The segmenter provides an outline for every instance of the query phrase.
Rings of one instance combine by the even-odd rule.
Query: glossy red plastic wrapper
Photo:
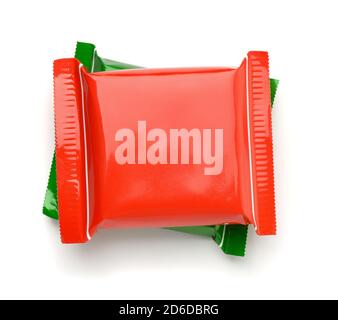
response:
[[[268,64],[268,54],[264,52],[250,52],[239,68],[215,68],[140,69],[90,73],[75,59],[63,59],[54,61],[54,91],[56,134],[57,177],[61,238],[63,243],[76,243],[88,241],[98,228],[165,227],[222,224],[253,224],[260,235],[273,235],[276,231],[274,199],[270,91]]]

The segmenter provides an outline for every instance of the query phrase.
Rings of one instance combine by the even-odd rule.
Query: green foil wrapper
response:
[[[244,256],[246,247],[248,226],[244,225],[217,225],[215,226],[195,226],[181,227],[165,228],[170,230],[183,232],[203,236],[212,237],[220,247],[224,253],[236,256]],[[116,70],[141,68],[138,66],[124,63],[112,60],[101,58],[96,51],[95,45],[88,43],[78,42],[76,48],[75,57],[91,72],[111,71]],[[48,183],[43,206],[43,214],[54,219],[58,219],[57,185],[56,180],[56,164],[55,151],[54,153]],[[274,79],[270,79],[271,97],[271,103],[273,104],[279,81]]]

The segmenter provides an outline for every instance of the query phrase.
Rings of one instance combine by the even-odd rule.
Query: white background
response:
[[[174,0],[132,1],[31,1],[1,1],[0,8],[0,31],[1,39],[0,62],[0,298],[211,298],[338,298],[338,142],[338,117],[337,86],[338,80],[337,1],[193,1]],[[52,66],[53,59],[73,56],[76,40],[95,43],[101,56],[148,67],[239,65],[248,50],[269,50],[271,76],[281,80],[273,113],[278,237],[258,237],[250,230],[246,258],[237,258],[224,255],[212,240],[163,230],[111,230],[100,232],[86,245],[65,246],[60,244],[57,223],[41,215],[41,210],[53,151]]]

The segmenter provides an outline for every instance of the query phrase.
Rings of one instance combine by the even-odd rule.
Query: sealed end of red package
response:
[[[273,235],[276,231],[274,199],[270,91],[268,64],[268,54],[264,52],[250,52],[239,68],[196,68],[127,70],[110,72],[90,73],[75,59],[62,59],[54,62],[54,76],[57,176],[61,238],[63,243],[76,243],[88,241],[98,228],[164,227],[224,224],[253,224],[260,235]]]
[[[83,104],[84,100],[82,82],[82,76],[80,70],[80,64],[74,58],[54,61],[54,96],[56,143],[57,173],[57,180],[59,203],[58,203],[60,215],[60,231],[62,243],[75,243],[86,242],[90,237],[87,229],[89,218],[88,172],[87,146],[86,141],[85,111]]]
[[[258,235],[272,235],[276,234],[275,202],[274,191],[273,145],[272,136],[272,126],[271,109],[268,53],[265,52],[248,52],[247,81],[247,87],[248,131],[249,154],[250,170],[250,180],[252,197],[252,207],[255,227]]]

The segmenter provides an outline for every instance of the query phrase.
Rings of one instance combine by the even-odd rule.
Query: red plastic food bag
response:
[[[98,227],[118,228],[123,227],[165,227],[190,225],[235,224],[253,224],[260,235],[275,234],[275,221],[270,91],[268,64],[268,53],[251,51],[238,69],[226,68],[141,69],[94,73],[88,73],[76,59],[61,59],[54,62],[54,81],[56,137],[57,176],[61,236],[63,243],[76,243],[88,241]]]

